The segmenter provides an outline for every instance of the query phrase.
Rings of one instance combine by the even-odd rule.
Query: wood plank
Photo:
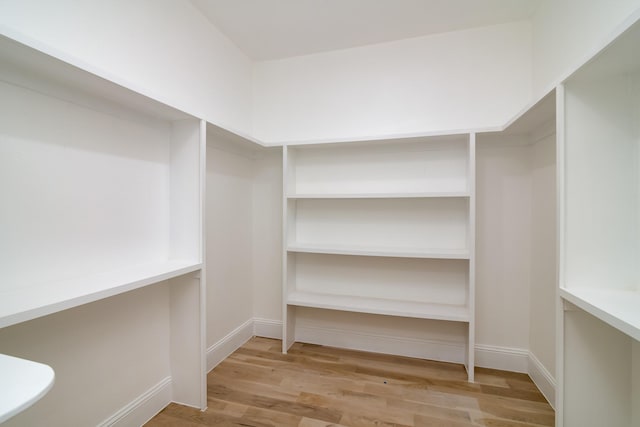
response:
[[[208,374],[208,409],[204,412],[172,403],[146,425],[153,427],[178,426],[194,427],[211,426],[284,426],[307,427],[385,426],[406,427],[428,426],[449,427],[546,427],[554,425],[554,412],[528,377],[523,374],[486,369],[476,369],[477,383],[468,383],[466,372],[461,365],[297,343],[293,345],[288,355],[281,354],[281,341],[254,337]]]

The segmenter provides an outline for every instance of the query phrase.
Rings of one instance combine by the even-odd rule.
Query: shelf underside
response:
[[[87,276],[78,277],[64,280],[25,286],[9,291],[0,294],[0,328],[26,321],[71,308],[116,295],[176,277],[201,269],[201,264],[197,262],[184,260],[169,260],[167,261],[139,265],[120,270]]]
[[[584,288],[560,288],[560,296],[564,299],[638,341],[640,341],[640,291],[626,290],[604,290]]]
[[[370,247],[372,246],[363,247],[344,245],[325,245],[292,243],[287,246],[287,252],[300,253],[306,253],[363,256],[411,258],[446,259],[470,259],[469,251],[465,249],[442,249],[420,248]]]
[[[449,321],[470,322],[469,308],[463,306],[424,303],[411,301],[405,301],[337,295],[330,295],[317,293],[296,291],[289,294],[287,300],[287,304],[295,306],[325,309],[363,313],[395,316]]]

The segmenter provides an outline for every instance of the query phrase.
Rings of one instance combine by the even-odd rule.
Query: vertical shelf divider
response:
[[[468,282],[468,298],[469,316],[468,333],[467,356],[467,369],[469,382],[474,382],[475,358],[475,237],[476,219],[475,220],[476,203],[476,134],[472,132],[469,136],[468,176],[467,179],[469,196],[468,216],[469,214],[468,237],[469,263]]]
[[[295,201],[288,201],[288,195],[290,190],[294,183],[293,179],[295,175],[291,159],[294,155],[287,145],[283,145],[283,189],[282,212],[283,216],[282,229],[282,276],[283,280],[282,293],[283,326],[282,337],[282,350],[285,355],[295,339],[295,307],[287,305],[290,283],[295,278],[295,274],[290,274],[290,270],[296,267],[294,263],[290,262],[289,256],[296,256],[294,255],[289,255],[287,250],[290,230],[289,223],[292,219],[290,216],[290,206]]]
[[[206,141],[206,122],[195,119],[187,119],[172,122],[170,172],[170,229],[170,259],[195,259],[202,264],[203,254],[203,201],[204,145]],[[170,280],[170,327],[171,333],[170,354],[173,394],[173,401],[201,409],[206,409],[205,335],[205,280],[203,269],[193,273]]]

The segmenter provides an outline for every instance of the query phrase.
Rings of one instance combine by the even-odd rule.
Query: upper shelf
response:
[[[90,108],[113,113],[141,115],[162,120],[176,120],[194,117],[127,88],[115,82],[113,78],[104,78],[96,74],[85,64],[81,67],[25,45],[0,34],[0,79],[7,82]]]
[[[201,268],[201,264],[196,262],[183,260],[168,260],[168,261],[138,265],[120,270],[62,280],[50,283],[45,283],[17,288],[0,293],[0,328],[12,325],[78,306],[116,295],[192,272]]]
[[[137,114],[162,120],[175,120],[197,117],[182,106],[175,105],[155,93],[151,93],[114,75],[94,67],[78,59],[8,29],[0,27],[0,79],[22,86],[27,86],[48,95],[102,110],[110,110],[119,115]],[[216,123],[209,118],[205,118],[210,125],[209,131],[213,133],[220,132],[232,143],[242,145],[248,144],[257,147],[280,147],[284,145],[321,145],[337,143],[347,143],[352,144],[377,142],[390,143],[423,139],[437,140],[458,137],[478,132],[500,132],[537,104],[538,100],[516,114],[515,118],[504,125],[485,128],[455,129],[431,132],[419,132],[347,137],[301,141],[276,141],[266,142]],[[33,81],[40,82],[34,88]]]
[[[195,116],[165,102],[156,95],[147,93],[143,90],[115,76],[93,67],[79,60],[16,34],[6,35],[7,30],[0,27],[0,80],[89,108],[122,117],[139,117],[155,120],[171,121],[196,118]],[[223,140],[225,144],[254,149],[267,146],[263,143],[252,137],[208,121],[207,132],[218,140]]]
[[[616,77],[624,74],[640,72],[640,54],[638,54],[638,47],[640,44],[640,23],[636,23],[627,29],[608,45],[575,72],[567,79],[566,83],[577,81],[589,82],[603,78]]]

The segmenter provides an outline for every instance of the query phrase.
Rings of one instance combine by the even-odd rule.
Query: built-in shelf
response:
[[[586,288],[560,288],[560,296],[571,303],[638,341],[640,341],[640,292],[631,290],[598,289]]]
[[[442,304],[437,304],[416,302],[340,295],[331,295],[297,291],[289,294],[287,300],[287,304],[295,306],[364,313],[406,317],[436,320],[463,322],[469,322],[470,316],[468,307]]]
[[[470,196],[469,192],[463,191],[452,191],[448,192],[433,192],[411,193],[327,193],[304,193],[290,194],[286,197],[289,199],[356,199],[377,198],[381,199],[392,198],[465,198]]]
[[[474,303],[475,145],[475,134],[457,134],[384,141],[363,141],[321,146],[285,146],[283,150],[284,197],[283,202],[283,272],[283,352],[287,351],[295,339],[297,308],[301,307],[369,314],[465,323],[468,330],[465,363],[471,382],[474,370]]]
[[[640,272],[638,265],[640,219],[638,215],[640,171],[638,156],[640,145],[640,129],[637,124],[640,106],[640,59],[637,48],[640,43],[640,14],[636,14],[616,39],[558,86],[558,138],[559,240],[559,282],[558,293],[560,305],[557,333],[559,337],[558,384],[558,424],[566,427],[611,425],[620,426],[640,426],[640,333]]]
[[[201,264],[193,261],[177,260],[171,260],[162,262],[143,264],[115,271],[28,286],[22,286],[13,290],[8,290],[0,294],[0,327],[5,327],[106,298],[186,274],[201,269]]]
[[[287,246],[287,252],[343,255],[366,256],[389,257],[416,258],[443,259],[469,259],[469,251],[465,249],[429,249],[377,247],[373,247],[369,246],[365,247],[343,246],[337,245],[322,245],[304,244],[294,243]]]

